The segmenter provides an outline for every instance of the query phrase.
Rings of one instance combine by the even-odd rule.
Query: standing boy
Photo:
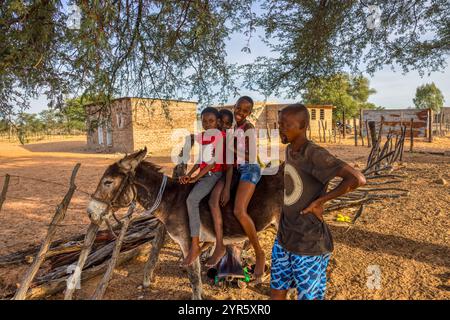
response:
[[[306,132],[309,125],[309,113],[306,107],[300,103],[286,107],[282,110],[279,117],[279,125],[280,137],[283,144],[287,144],[284,178],[284,200],[277,237],[272,250],[271,299],[285,299],[288,289],[297,288],[298,299],[324,299],[326,287],[326,271],[333,245],[331,234],[322,217],[324,203],[351,191],[360,186],[366,184],[364,176],[344,162],[336,158],[323,148],[308,140]],[[327,191],[328,182],[336,176],[343,179],[335,189]]]

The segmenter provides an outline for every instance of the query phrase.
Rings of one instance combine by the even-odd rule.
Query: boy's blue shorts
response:
[[[298,300],[323,300],[325,296],[326,286],[326,271],[331,253],[315,256],[303,256],[292,253],[286,250],[278,243],[278,239],[276,239],[272,251],[271,280],[271,288],[278,290],[287,290],[291,288],[297,288]]]
[[[260,164],[252,164],[246,163],[244,164],[239,164],[238,166],[238,170],[240,174],[240,181],[246,181],[252,183],[256,185],[259,181],[261,178],[261,169],[259,165]]]

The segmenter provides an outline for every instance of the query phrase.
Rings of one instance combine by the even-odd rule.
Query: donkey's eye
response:
[[[108,180],[104,182],[104,185],[107,186],[111,185],[113,182],[114,181]]]

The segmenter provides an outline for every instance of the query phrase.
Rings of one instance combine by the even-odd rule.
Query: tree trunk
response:
[[[343,125],[343,137],[345,140],[346,136],[346,120],[345,115],[345,111],[344,109],[342,113]]]

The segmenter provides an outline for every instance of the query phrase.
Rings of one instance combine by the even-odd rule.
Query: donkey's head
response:
[[[146,157],[147,150],[146,148],[126,156],[117,162],[109,166],[104,173],[95,191],[92,196],[87,208],[87,212],[91,221],[96,224],[100,225],[104,216],[108,213],[109,210],[115,210],[129,206],[136,196],[136,188],[133,183],[135,171],[140,162]]]

